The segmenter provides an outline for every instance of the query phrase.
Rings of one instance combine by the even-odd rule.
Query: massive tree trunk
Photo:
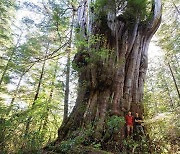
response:
[[[64,140],[68,140],[76,137],[81,134],[83,130],[91,129],[93,133],[86,138],[82,144],[87,145],[92,143],[93,142],[100,143],[103,150],[110,151],[123,150],[123,139],[125,138],[123,118],[126,112],[130,109],[133,113],[136,112],[143,113],[143,107],[142,103],[144,82],[148,63],[147,52],[150,40],[160,24],[161,18],[161,4],[160,0],[154,0],[152,6],[152,10],[149,14],[143,16],[144,8],[141,4],[137,4],[132,1],[122,1],[118,2],[107,0],[84,0],[80,5],[78,12],[78,20],[77,37],[81,42],[78,48],[79,52],[75,55],[74,62],[79,75],[79,90],[75,106],[72,112],[66,121],[65,120],[58,132],[58,140],[54,143],[58,144]],[[88,143],[89,138],[92,142]],[[116,124],[112,124],[114,120]]]

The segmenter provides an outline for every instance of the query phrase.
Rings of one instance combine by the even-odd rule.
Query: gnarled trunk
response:
[[[79,51],[76,55],[74,59],[79,76],[79,88],[78,95],[74,109],[68,119],[63,123],[58,132],[57,144],[62,141],[71,138],[73,133],[83,129],[85,130],[90,127],[91,127],[93,133],[90,135],[91,141],[101,142],[102,146],[102,149],[109,150],[115,150],[115,146],[114,142],[118,143],[119,147],[123,148],[122,142],[125,136],[124,133],[124,126],[123,121],[125,112],[129,110],[143,114],[143,107],[142,103],[144,82],[147,68],[147,63],[148,59],[147,54],[149,43],[153,35],[159,26],[161,17],[161,4],[160,0],[154,0],[152,10],[149,14],[149,16],[143,17],[142,14],[143,10],[138,10],[138,7],[144,9],[136,4],[134,5],[132,1],[122,1],[118,2],[105,0],[96,0],[95,2],[92,0],[84,0],[81,4],[78,10],[78,26],[79,31],[76,37],[85,43],[78,47]],[[115,129],[116,125],[111,129],[113,118],[122,126]],[[109,147],[108,146],[110,142],[114,144]],[[113,128],[113,133],[109,131]],[[119,149],[120,152],[123,149]]]

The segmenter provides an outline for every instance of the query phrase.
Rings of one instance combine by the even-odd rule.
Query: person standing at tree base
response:
[[[133,134],[133,116],[131,115],[131,111],[129,111],[127,115],[125,116],[127,131],[127,136],[129,136]]]
[[[135,128],[138,134],[142,133],[140,134],[145,135],[144,130],[142,125],[143,121],[141,117],[139,117],[139,115],[136,111],[136,115],[134,119],[135,120],[134,125],[135,123]]]

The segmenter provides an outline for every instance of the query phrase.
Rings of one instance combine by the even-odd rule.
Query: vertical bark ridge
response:
[[[97,98],[98,92],[97,91],[93,91],[90,95],[90,99],[89,99],[87,108],[84,114],[84,121],[85,125],[90,123],[91,122],[95,119],[95,114],[96,110],[95,110],[97,105],[96,102],[97,102]]]
[[[127,64],[127,69],[125,78],[126,78],[124,86],[124,97],[126,101],[128,104],[128,110],[129,110],[131,105],[132,99],[132,88],[134,75],[136,63],[136,61],[138,57],[138,52],[140,43],[140,39],[138,35],[137,37],[131,52],[129,56],[130,56],[129,59],[129,63],[125,63]]]
[[[137,112],[141,114],[141,110],[139,104],[139,96],[140,98],[138,89],[139,83],[139,76],[140,70],[139,72],[141,61],[141,56],[144,44],[144,38],[143,35],[140,41],[140,45],[139,48],[138,55],[135,66],[135,69],[133,81],[132,94],[132,104],[131,109],[133,112]]]
[[[96,126],[95,134],[95,138],[100,140],[102,136],[103,129],[105,122],[105,116],[106,118],[108,104],[110,91],[108,90],[110,89],[100,92],[98,102],[97,110],[96,115],[96,119],[97,123],[95,124]]]
[[[129,34],[128,39],[128,49],[126,55],[126,59],[129,55],[129,54],[133,47],[136,37],[138,31],[139,23],[139,17],[134,25],[134,29],[133,27],[132,33]]]
[[[115,79],[113,87],[116,87],[112,89],[114,89],[114,94],[115,94],[114,96],[113,107],[112,109],[113,113],[118,114],[120,114],[120,98],[124,97],[123,96],[124,81],[125,75],[125,69],[126,59],[125,57],[127,49],[127,44],[126,46],[127,40],[127,32],[124,32],[121,37],[121,42],[120,46],[121,45],[119,49],[120,49],[119,53],[118,58],[119,59],[117,64],[115,64],[115,73],[116,71],[115,75],[114,79]],[[124,26],[123,27],[124,29]]]

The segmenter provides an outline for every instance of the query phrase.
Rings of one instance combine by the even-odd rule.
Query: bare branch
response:
[[[175,8],[178,14],[180,15],[180,11],[174,2],[172,0],[173,5]]]
[[[37,63],[45,60],[52,59],[64,53],[65,52],[60,53],[56,55],[54,54],[57,53],[60,49],[64,49],[62,48],[67,47],[65,46],[69,44],[69,41],[67,41],[67,42],[63,44],[63,45],[56,49],[51,53],[46,56],[45,56],[41,58],[36,58],[36,60],[26,63],[28,64],[33,63]]]

